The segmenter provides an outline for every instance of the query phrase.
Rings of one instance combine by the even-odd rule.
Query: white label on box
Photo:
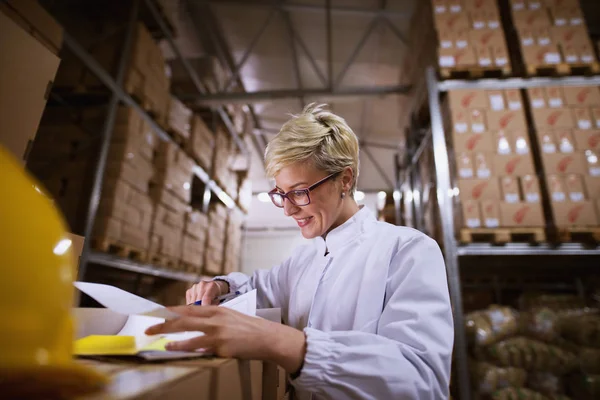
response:
[[[446,7],[443,5],[437,5],[435,8],[435,12],[439,14],[445,13],[446,11]]]
[[[450,12],[455,13],[460,13],[462,10],[462,8],[460,4],[458,4],[450,6]]]
[[[577,17],[570,19],[570,24],[574,26],[582,25],[583,24],[583,20],[581,18]]]
[[[488,23],[488,27],[491,29],[495,29],[499,28],[499,21],[493,20],[495,21],[489,21]]]
[[[599,128],[600,128],[600,119],[596,120],[596,127]]]
[[[518,194],[506,194],[505,197],[505,201],[508,203],[517,203],[520,201],[519,196]]]
[[[572,54],[565,56],[565,59],[567,63],[577,63],[578,61],[578,56],[573,54]]]
[[[485,226],[489,228],[494,228],[499,226],[499,220],[496,218],[486,218],[485,221]]]
[[[439,59],[439,63],[441,67],[451,67],[455,66],[455,60],[454,56],[450,56],[446,55],[447,56],[440,56]]]
[[[490,177],[491,175],[491,171],[488,169],[478,169],[477,172],[477,177],[481,179],[486,179]]]
[[[513,4],[513,10],[517,11],[519,10],[523,10],[525,7],[526,6],[522,3],[515,3],[517,4]]]
[[[527,202],[531,203],[535,203],[539,202],[539,194],[537,193],[527,193],[525,197],[526,201]]]
[[[466,48],[468,45],[468,41],[463,39],[456,41],[456,47],[459,48]]]
[[[585,55],[581,56],[581,61],[584,63],[591,63],[595,61],[594,57],[588,54],[589,55]]]
[[[473,24],[473,28],[476,29],[481,29],[485,28],[485,23],[482,21],[474,21]]]
[[[475,228],[480,227],[481,223],[479,218],[471,218],[467,219],[467,226],[470,228]]]
[[[519,110],[523,107],[522,106],[520,101],[511,101],[513,102],[509,102],[509,109],[512,110]]]
[[[458,123],[454,124],[454,130],[459,133],[463,133],[467,132],[467,124],[465,123]]]
[[[452,48],[453,44],[454,43],[450,40],[442,40],[440,43],[440,47],[443,48],[447,49],[448,48]]]
[[[544,55],[544,62],[547,64],[556,64],[560,63],[561,59],[560,55],[559,53],[555,53],[549,52]]]
[[[505,106],[504,104],[504,100],[502,95],[491,95],[489,98],[492,110],[504,110]]]
[[[541,4],[538,2],[530,2],[529,5],[529,9],[532,10],[536,10],[541,8]]]
[[[600,176],[600,167],[590,167],[589,170],[590,175],[593,176]]]
[[[579,129],[585,130],[590,129],[592,128],[592,124],[590,120],[585,120],[582,119],[578,120],[578,125]]]
[[[497,57],[495,60],[496,65],[499,66],[504,66],[508,64],[508,59],[504,57]]]
[[[485,67],[490,66],[492,63],[491,58],[480,58],[479,61],[479,65]]]
[[[556,148],[555,144],[551,143],[545,143],[544,145],[543,143],[542,149],[544,153],[554,153],[556,152]]]
[[[545,102],[543,99],[539,99],[533,99],[531,102],[532,107],[535,108],[544,108],[545,106]]]
[[[478,123],[477,124],[473,124],[472,123],[471,128],[474,133],[482,133],[485,131],[485,127],[484,124]]]
[[[561,192],[556,192],[552,193],[552,200],[556,202],[564,202],[565,200],[565,194]]]
[[[561,98],[550,98],[548,102],[550,108],[559,108],[563,106],[563,103]]]
[[[584,200],[584,196],[582,192],[572,192],[568,194],[570,195],[569,196],[571,200],[571,201],[576,202],[582,201]]]
[[[534,39],[530,37],[527,37],[522,39],[522,45],[525,46],[530,46],[534,44]]]
[[[571,143],[567,140],[563,140],[560,144],[560,152],[563,153],[571,153],[575,150],[574,149]]]
[[[459,176],[462,178],[472,178],[473,176],[473,171],[472,169],[464,168],[459,170]]]
[[[550,40],[548,37],[541,37],[543,38],[539,38],[538,41],[539,45],[543,46],[548,45],[549,45],[551,41]]]
[[[558,26],[563,26],[567,24],[567,20],[564,18],[559,18],[555,19],[555,25]]]

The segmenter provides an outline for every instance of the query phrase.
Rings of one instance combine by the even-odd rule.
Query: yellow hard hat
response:
[[[44,194],[39,184],[25,172],[22,166],[0,144],[0,179],[3,189],[0,198],[0,316],[0,397],[15,398],[41,391],[47,394],[67,391],[86,392],[102,383],[103,379],[92,371],[74,363],[72,355],[74,332],[72,313],[74,289],[75,260],[63,219],[50,198]]]

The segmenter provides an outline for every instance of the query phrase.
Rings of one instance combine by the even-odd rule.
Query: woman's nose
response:
[[[284,213],[286,216],[290,216],[294,214],[298,211],[299,207],[298,207],[293,204],[292,204],[290,200],[286,198],[284,198]]]

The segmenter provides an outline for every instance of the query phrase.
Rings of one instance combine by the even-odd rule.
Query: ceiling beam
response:
[[[331,4],[331,0],[326,0],[326,26],[327,48],[327,69],[328,87],[332,90],[334,85],[333,78],[333,60],[332,29],[332,19]]]
[[[384,16],[394,18],[410,18],[410,13],[399,11],[353,7],[347,7],[335,6],[330,8],[332,13],[333,13],[372,17],[375,16]],[[264,1],[226,0],[194,0],[195,3],[217,5],[229,5],[261,7],[273,7],[273,1]],[[289,3],[285,3],[280,6],[289,11],[299,11],[325,13],[327,7],[323,5],[316,5]]]
[[[338,88],[333,90],[325,89],[285,89],[250,92],[242,92],[236,93],[228,92],[200,95],[189,93],[182,93],[177,96],[184,101],[189,102],[196,101],[199,106],[205,106],[208,104],[253,103],[285,99],[295,99],[301,97],[315,97],[324,98],[347,97],[374,96],[381,96],[395,94],[410,94],[412,90],[412,85],[393,85],[391,86],[346,87]]]
[[[379,18],[375,17],[371,22],[363,34],[361,38],[354,49],[351,55],[342,68],[342,70],[338,74],[333,84],[334,87],[339,87],[345,76],[347,72],[352,65],[374,30],[379,22]]]
[[[303,90],[304,87],[302,79],[296,45],[294,38],[293,24],[289,15],[289,12],[282,9],[280,9],[280,13],[286,27],[291,54],[291,60],[293,68],[296,85],[299,90]],[[303,95],[298,99],[302,110],[305,105],[305,99]]]

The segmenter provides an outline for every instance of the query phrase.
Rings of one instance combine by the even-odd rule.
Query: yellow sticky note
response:
[[[86,337],[76,340],[74,344],[74,351],[75,355],[83,356],[102,355],[134,355],[138,353],[136,345],[135,337],[131,336],[103,335],[91,335]]]

